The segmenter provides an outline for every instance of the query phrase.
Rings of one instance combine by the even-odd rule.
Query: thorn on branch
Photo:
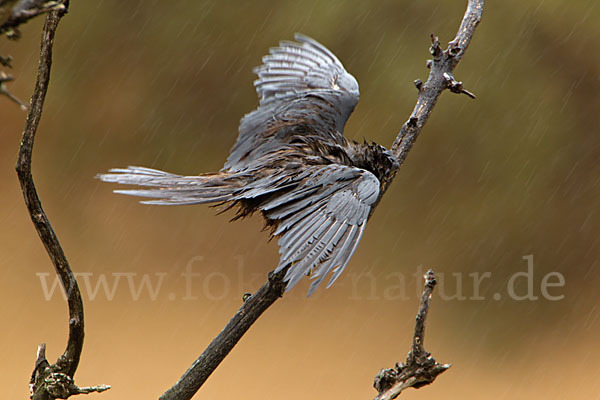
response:
[[[8,90],[6,86],[6,82],[10,82],[15,79],[10,75],[5,74],[3,71],[0,71],[0,95],[3,95],[7,97],[12,101],[20,106],[21,110],[26,111],[28,107],[25,103],[15,96]]]
[[[426,62],[426,67],[427,69],[431,69],[433,62],[433,60],[429,59]]]
[[[434,60],[439,60],[443,53],[442,47],[441,49],[439,38],[432,33],[431,38],[432,44],[430,48],[430,52],[432,55]]]
[[[415,87],[420,91],[422,90],[423,83],[420,79],[416,79],[414,82]]]
[[[108,385],[101,385],[90,387],[81,387],[81,388],[74,384],[73,379],[64,373],[52,372],[44,380],[46,391],[55,398],[66,399],[72,395],[87,394],[94,392],[102,392],[112,388]]]
[[[12,63],[13,59],[10,55],[5,57],[1,56],[0,57],[0,64],[3,66],[10,68],[12,68]]]
[[[46,344],[42,342],[38,347],[36,360],[30,381],[29,386],[30,391],[30,395],[33,396],[34,392],[34,388],[37,381],[38,381],[41,374],[46,368],[50,366],[46,358],[45,354],[46,348]]]
[[[99,393],[107,390],[111,388],[111,386],[109,385],[100,385],[89,387],[78,387],[74,385],[77,391],[77,392],[72,394],[88,394],[93,392],[97,392]]]
[[[15,79],[10,75],[8,75],[2,71],[0,71],[0,84],[3,83],[12,81]]]
[[[456,81],[452,74],[445,72],[443,76],[446,82],[448,88],[451,92],[459,94],[464,94],[473,99],[476,99],[476,96],[471,92],[463,88],[463,83],[459,81]]]
[[[20,31],[18,28],[14,27],[10,28],[8,28],[5,34],[8,39],[11,40],[16,40],[20,39],[21,35]]]

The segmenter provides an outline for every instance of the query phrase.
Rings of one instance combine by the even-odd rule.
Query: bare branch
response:
[[[485,0],[469,0],[466,11],[456,37],[449,44],[448,49],[442,50],[438,37],[432,36],[432,44],[430,50],[433,58],[426,63],[430,71],[427,81],[423,83],[419,80],[414,82],[419,90],[417,102],[409,119],[402,127],[391,149],[401,165],[403,163],[432,111],[442,91],[447,88],[456,93],[463,93],[474,99],[474,94],[462,88],[462,82],[457,82],[452,75],[455,68],[464,54],[481,19]],[[384,190],[389,186],[390,181]]]
[[[68,5],[68,1],[38,0],[0,0],[0,34],[5,33],[10,37],[14,38],[18,38],[18,34],[17,27],[22,24],[39,15],[52,11],[59,11],[66,12]]]
[[[435,35],[431,35],[432,44],[430,50],[433,58],[426,63],[430,71],[428,79],[424,84],[420,79],[414,82],[419,92],[416,105],[408,121],[404,124],[392,146],[392,151],[402,165],[433,109],[440,95],[445,88],[455,93],[462,93],[474,99],[475,95],[463,88],[463,83],[456,80],[453,75],[453,71],[464,54],[481,19],[485,0],[469,0],[466,11],[455,39],[450,42],[447,50],[442,50],[439,40]],[[374,385],[379,393],[375,400],[388,400],[396,398],[403,390],[409,387],[418,388],[433,382],[437,376],[447,370],[451,365],[438,363],[423,347],[425,323],[432,291],[436,283],[434,272],[430,269],[425,277],[425,285],[417,318],[412,348],[407,357],[406,364],[397,364],[394,368],[382,370],[376,377]],[[391,179],[384,188],[384,192],[389,186]]]
[[[374,386],[379,393],[375,400],[390,400],[395,398],[404,390],[409,387],[418,388],[432,383],[438,375],[450,368],[450,364],[440,364],[425,350],[424,345],[425,322],[428,314],[431,296],[434,288],[437,282],[433,271],[429,270],[425,276],[425,284],[418,313],[416,319],[415,329],[413,340],[412,347],[408,354],[405,364],[396,364],[394,368],[381,370],[375,379]]]
[[[104,385],[90,388],[78,388],[72,381],[80,359],[84,336],[84,321],[83,304],[77,282],[55,233],[43,209],[36,190],[31,171],[32,154],[35,136],[38,128],[49,83],[52,60],[52,51],[55,33],[59,23],[66,10],[64,6],[48,13],[42,32],[40,57],[37,80],[31,100],[31,107],[28,114],[20,146],[16,169],[28,210],[34,226],[50,257],[67,297],[69,313],[69,336],[66,348],[55,364],[50,365],[45,356],[45,344],[39,345],[35,366],[30,384],[31,396],[34,400],[65,398],[75,394],[106,390],[108,387]]]
[[[29,213],[33,223],[54,265],[56,271],[67,294],[69,309],[69,339],[67,348],[63,356],[63,372],[73,375],[77,367],[83,343],[83,306],[77,283],[59,242],[45,213],[39,200],[31,172],[31,163],[34,140],[42,113],[45,98],[49,82],[52,59],[52,50],[55,32],[63,13],[59,11],[53,11],[47,15],[43,30],[40,59],[37,82],[31,100],[31,104],[21,142],[16,169]]]
[[[283,295],[286,285],[283,281],[287,268],[277,273],[270,273],[268,281],[252,296],[244,295],[244,304],[225,327],[200,356],[184,374],[177,383],[161,396],[159,400],[189,400],[198,390],[238,342],[245,333],[267,308]]]
[[[6,82],[14,81],[14,78],[10,75],[5,74],[3,71],[0,71],[0,94],[8,97],[12,101],[18,104],[23,111],[27,110],[27,105],[11,93],[9,91],[6,87]]]

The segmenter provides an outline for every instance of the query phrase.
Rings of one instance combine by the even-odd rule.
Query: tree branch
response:
[[[52,11],[66,11],[68,6],[68,1],[38,0],[0,0],[0,34],[6,33],[9,38],[18,38],[19,34],[17,30],[18,26],[39,15]]]
[[[57,237],[43,209],[36,190],[31,171],[32,154],[35,136],[38,128],[49,83],[52,60],[52,51],[55,33],[61,18],[67,12],[64,6],[48,13],[43,27],[38,75],[20,146],[16,170],[30,216],[36,230],[50,257],[67,297],[69,313],[69,336],[65,351],[54,364],[50,365],[45,358],[45,343],[39,346],[30,388],[33,400],[65,398],[73,394],[106,390],[106,386],[91,388],[77,388],[72,381],[79,362],[84,340],[84,319],[83,304],[77,282]]]
[[[449,89],[455,93],[463,93],[474,99],[473,94],[462,87],[462,82],[457,82],[453,76],[453,72],[458,63],[462,58],[481,19],[485,0],[469,0],[468,5],[456,37],[450,43],[446,50],[441,49],[439,39],[431,34],[432,44],[430,50],[433,60],[428,60],[427,65],[430,70],[429,76],[424,85],[420,80],[414,81],[419,93],[416,104],[411,115],[408,120],[402,127],[391,148],[398,161],[402,165],[423,127],[427,121],[440,95],[444,89]],[[389,186],[391,179],[384,188],[384,192]]]
[[[437,282],[433,271],[429,270],[425,276],[425,283],[420,305],[416,320],[414,336],[411,350],[409,352],[406,360],[406,364],[396,364],[394,368],[386,369],[381,370],[375,379],[374,386],[379,393],[375,400],[389,400],[394,399],[404,390],[410,387],[417,388],[427,385],[433,382],[438,375],[450,368],[450,364],[440,364],[424,349],[424,338],[425,324],[429,309],[430,301],[433,290]]]
[[[6,87],[6,82],[10,82],[15,79],[10,75],[5,74],[3,71],[0,71],[0,94],[8,97],[12,101],[20,106],[23,111],[27,110],[27,105],[11,93]],[[0,58],[0,62],[2,61]]]
[[[244,304],[214,340],[183,375],[178,382],[161,396],[159,400],[190,400],[212,373],[238,342],[245,333],[267,308],[283,295],[286,285],[283,281],[287,268],[277,273],[270,273],[268,280],[256,293],[248,297],[244,296]]]
[[[394,154],[402,164],[433,109],[439,96],[445,88],[457,93],[463,93],[473,98],[473,94],[464,89],[462,83],[455,80],[452,73],[466,50],[482,15],[484,0],[469,0],[466,12],[456,37],[449,45],[448,50],[442,50],[438,38],[432,35],[431,53],[434,59],[427,64],[430,70],[428,82],[414,81],[419,93],[416,105],[409,119],[402,127],[391,149]],[[283,281],[285,270],[278,274],[269,276],[269,281],[248,299],[227,325],[173,387],[168,390],[161,396],[159,400],[189,400],[197,391],[261,314],[282,295],[285,285]],[[419,387],[432,382],[435,377],[447,369],[450,365],[438,363],[421,347],[430,295],[435,285],[435,278],[431,270],[431,279],[426,285],[419,314],[422,318],[422,323],[418,318],[413,347],[406,362],[410,369],[400,364],[389,370],[388,375],[378,377],[380,388],[386,387],[386,381],[391,385],[385,393],[398,392],[392,397],[378,397],[378,400],[395,398],[405,387]],[[379,197],[379,200],[393,179],[393,176],[385,185]],[[403,383],[396,387],[402,377]]]
[[[0,0],[0,35],[4,33],[10,39],[18,39],[20,35],[17,27],[34,17],[53,10],[66,12],[68,4],[67,0],[60,1],[38,0]],[[13,77],[0,71],[0,95],[6,96],[13,102],[18,104],[23,111],[27,110],[27,105],[25,104],[8,90],[6,83],[12,81]],[[0,65],[11,68],[12,56],[0,56]]]

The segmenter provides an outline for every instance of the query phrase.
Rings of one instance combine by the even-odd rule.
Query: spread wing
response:
[[[303,175],[310,174],[297,187],[264,203],[260,207],[267,218],[280,221],[274,234],[279,236],[280,260],[276,272],[291,264],[285,276],[288,291],[306,274],[314,279],[308,292],[309,296],[329,273],[333,272],[328,284],[328,288],[343,271],[354,252],[364,231],[369,213],[379,194],[380,181],[371,173],[361,169],[333,164],[322,167],[312,167],[303,171]]]
[[[355,78],[346,71],[336,56],[323,45],[308,37],[296,33],[296,42],[287,41],[281,42],[279,47],[271,48],[270,54],[263,57],[263,65],[254,69],[259,78],[254,82],[260,102],[256,110],[248,114],[241,120],[238,139],[223,169],[240,170],[251,160],[278,149],[281,145],[290,142],[294,135],[310,134],[320,139],[342,144],[344,140],[342,134],[345,123],[358,102],[359,96],[358,84]]]
[[[191,176],[181,176],[148,168],[132,167],[111,170],[109,174],[98,175],[104,181],[132,185],[138,185],[142,188],[115,191],[119,193],[149,198],[143,203],[164,205],[246,201],[254,202],[267,219],[276,222],[276,229],[273,234],[279,237],[280,259],[276,272],[290,265],[285,277],[288,289],[292,288],[303,276],[308,275],[313,279],[309,292],[309,296],[327,275],[333,272],[328,287],[333,283],[342,272],[353,254],[363,233],[371,209],[379,195],[380,181],[371,173],[362,169],[336,164],[323,166],[307,166],[292,170],[284,168]]]

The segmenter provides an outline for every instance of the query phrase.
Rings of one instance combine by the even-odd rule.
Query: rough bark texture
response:
[[[374,387],[379,393],[375,400],[388,400],[396,398],[402,391],[409,387],[418,388],[432,383],[438,375],[450,368],[450,364],[440,364],[425,350],[424,345],[425,322],[428,314],[431,296],[434,288],[437,283],[433,270],[429,270],[425,276],[425,283],[420,305],[416,318],[415,330],[413,340],[412,347],[408,354],[405,364],[397,363],[394,368],[381,370],[374,380]]]
[[[38,128],[49,83],[52,60],[52,51],[55,33],[61,18],[67,9],[63,7],[48,13],[43,27],[38,75],[20,146],[16,169],[23,193],[26,205],[35,228],[50,257],[67,297],[69,316],[69,336],[65,351],[54,364],[49,364],[45,356],[45,343],[38,347],[37,357],[30,384],[32,399],[39,400],[66,398],[71,395],[106,390],[108,386],[101,386],[90,388],[80,388],[74,385],[73,378],[78,366],[83,345],[84,335],[84,319],[83,304],[77,282],[57,237],[43,209],[36,190],[31,171],[32,154],[35,136]]]
[[[31,0],[0,0],[0,34],[5,33],[11,38],[19,38],[18,26],[37,16],[53,10],[65,12],[68,7],[68,1]]]
[[[187,371],[183,375],[178,382],[161,396],[159,400],[190,399],[229,353],[245,333],[267,308],[283,295],[286,285],[283,281],[287,268],[275,274],[271,273],[267,282],[254,294],[249,297],[245,296],[244,303],[240,309],[225,327]]]
[[[430,50],[433,60],[428,60],[427,65],[430,70],[428,80],[424,84],[419,80],[414,81],[419,93],[416,104],[410,117],[402,127],[391,148],[398,161],[402,165],[423,127],[427,121],[440,95],[445,89],[449,89],[454,93],[463,93],[474,99],[473,94],[463,88],[462,82],[454,80],[453,72],[464,54],[481,19],[484,6],[484,0],[469,0],[468,5],[456,37],[450,42],[446,50],[442,50],[439,39],[432,34],[432,43]]]

